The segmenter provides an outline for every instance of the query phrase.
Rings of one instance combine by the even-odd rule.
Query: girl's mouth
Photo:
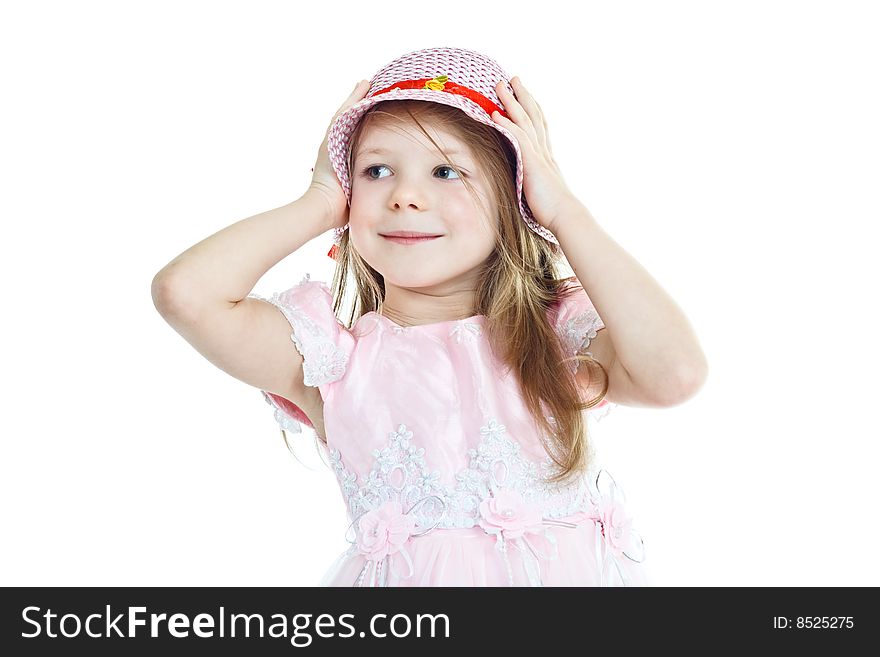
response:
[[[387,240],[400,244],[410,245],[415,244],[427,242],[438,239],[443,236],[423,237],[416,238],[396,237],[383,236],[382,237]]]

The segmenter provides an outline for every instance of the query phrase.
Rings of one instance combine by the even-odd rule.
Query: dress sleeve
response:
[[[300,283],[284,291],[275,292],[269,299],[252,292],[248,297],[271,303],[284,315],[291,327],[290,340],[303,358],[303,381],[305,385],[319,388],[322,399],[326,402],[334,394],[334,384],[344,376],[354,343],[354,337],[337,318],[333,310],[333,297],[326,283],[319,281],[311,281],[308,272]],[[314,429],[306,414],[294,403],[277,394],[261,390],[263,398],[274,410],[274,416],[280,427],[292,433],[300,433],[302,424]]]
[[[567,358],[579,352],[592,356],[587,350],[592,340],[605,325],[583,287],[575,280],[567,285],[564,292],[554,306],[553,325],[559,337]],[[589,416],[598,420],[607,415],[617,404],[604,399],[601,403],[589,410]],[[580,361],[572,360],[568,364],[573,374],[577,372]]]

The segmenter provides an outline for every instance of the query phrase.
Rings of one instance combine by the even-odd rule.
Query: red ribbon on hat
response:
[[[372,97],[398,89],[427,89],[435,91],[442,91],[467,97],[479,105],[490,117],[493,111],[497,111],[507,119],[507,115],[501,107],[479,92],[466,86],[449,81],[445,74],[434,78],[425,78],[399,81],[390,86],[375,92]]]
[[[374,97],[394,90],[413,89],[426,89],[436,91],[442,91],[463,96],[468,98],[480,106],[490,117],[494,111],[498,111],[503,117],[508,118],[507,114],[501,107],[479,92],[466,86],[449,81],[446,74],[432,78],[424,78],[399,81],[390,86],[377,91],[369,97]],[[335,243],[329,250],[327,255],[335,260],[339,249]]]

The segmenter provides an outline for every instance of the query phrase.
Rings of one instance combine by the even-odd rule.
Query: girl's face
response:
[[[450,168],[418,126],[406,124],[392,127],[369,126],[364,130],[351,172],[352,190],[349,218],[352,243],[364,260],[384,276],[386,283],[399,287],[418,288],[446,284],[436,292],[473,289],[479,267],[494,250],[493,225],[497,218],[488,219],[462,181],[466,175],[488,209],[494,213],[495,204],[484,177],[467,146],[444,130],[425,125],[433,138],[446,150],[456,167]],[[414,231],[443,235],[436,239],[409,245],[387,240],[381,234],[394,231]],[[380,148],[381,152],[368,152]]]

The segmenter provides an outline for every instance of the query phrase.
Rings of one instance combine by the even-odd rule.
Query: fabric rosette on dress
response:
[[[602,469],[598,473],[591,489],[591,497],[594,505],[591,514],[601,530],[596,532],[595,551],[601,586],[611,586],[611,578],[616,572],[624,586],[630,585],[630,577],[621,559],[627,559],[636,563],[642,563],[645,559],[645,550],[643,540],[633,527],[633,519],[626,513],[625,496],[612,477],[606,470]]]
[[[396,579],[407,579],[413,575],[413,564],[406,545],[414,538],[422,535],[434,529],[441,518],[427,528],[419,529],[418,520],[414,512],[421,505],[433,500],[445,505],[444,501],[438,496],[430,495],[420,499],[405,512],[399,499],[389,499],[377,507],[366,511],[353,521],[351,527],[356,528],[356,537],[353,541],[351,552],[357,551],[367,558],[353,585],[357,587],[370,586],[388,586],[389,570]],[[398,571],[400,561],[404,562],[407,568],[405,574]]]
[[[508,555],[510,545],[521,551],[524,566],[530,586],[543,586],[540,569],[541,560],[553,560],[558,558],[557,541],[549,525],[567,528],[576,528],[577,524],[560,520],[543,518],[539,505],[527,502],[518,491],[502,489],[492,491],[492,496],[480,504],[480,527],[496,538],[496,547],[504,560],[510,586],[514,585],[513,573]],[[645,558],[644,542],[633,527],[633,519],[627,515],[624,495],[608,472],[602,468],[598,473],[590,491],[591,509],[587,516],[597,523],[595,551],[601,586],[610,586],[615,572],[626,587],[632,580],[620,560],[625,559],[641,564]],[[535,542],[543,542],[545,549],[539,550]]]
[[[482,501],[479,507],[480,515],[479,524],[487,534],[493,535],[496,539],[496,547],[505,562],[510,586],[514,586],[513,573],[508,554],[509,545],[522,552],[523,563],[530,586],[542,586],[540,571],[540,559],[554,560],[558,558],[557,542],[550,528],[544,525],[552,524],[574,528],[575,524],[557,520],[544,520],[539,505],[526,502],[521,494],[515,490],[500,489],[493,492],[491,497]],[[535,541],[542,537],[545,543],[551,547],[549,551],[545,549],[543,554],[536,548]]]

